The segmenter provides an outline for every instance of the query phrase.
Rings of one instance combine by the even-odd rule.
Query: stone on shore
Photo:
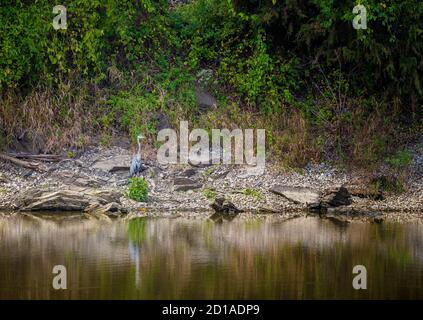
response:
[[[114,217],[118,217],[124,214],[128,213],[128,211],[124,208],[123,208],[121,204],[116,202],[112,202],[105,205],[102,205],[98,203],[94,203],[84,210],[86,212],[92,214],[104,214],[108,216]]]
[[[64,184],[72,186],[85,187],[99,187],[104,186],[108,180],[97,177],[91,177],[90,175],[86,174],[79,173],[68,170],[65,170],[60,172],[53,175],[53,177]]]
[[[174,191],[186,191],[191,190],[198,189],[202,188],[202,184],[193,179],[182,177],[178,177],[174,179]]]
[[[318,191],[310,188],[300,187],[292,187],[279,185],[275,185],[269,190],[278,195],[280,195],[293,202],[297,204],[304,204],[310,206],[314,206],[320,204],[320,199],[321,193]]]
[[[61,190],[41,190],[37,188],[31,189],[25,192],[16,199],[15,203],[18,208],[23,211],[83,211],[96,204],[105,205],[112,203],[120,203],[121,193],[114,190],[101,190],[86,188],[73,187]]]
[[[344,187],[337,187],[339,188],[334,188],[327,190],[321,198],[320,201],[322,207],[333,207],[346,206],[351,204],[352,203],[351,196],[348,190]]]
[[[95,169],[101,170],[106,172],[127,171],[129,172],[129,166],[131,162],[131,157],[128,155],[116,155],[118,156],[114,156],[107,159],[102,159],[98,160],[93,164],[92,168]]]
[[[215,199],[215,201],[209,206],[217,213],[235,214],[243,212],[243,210],[238,209],[234,204],[223,197],[220,197]]]

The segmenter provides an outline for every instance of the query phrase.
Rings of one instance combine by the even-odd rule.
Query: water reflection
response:
[[[146,218],[137,218],[129,221],[128,224],[128,249],[131,260],[135,266],[135,284],[136,288],[140,288],[141,279],[140,262],[141,250],[141,246],[145,239],[145,234]]]
[[[251,219],[243,215],[230,217],[216,216],[211,219],[159,219],[139,218],[127,222],[119,221],[112,222],[82,219],[73,215],[26,217],[18,215],[0,219],[0,298],[41,299],[188,299],[270,299],[359,298],[366,299],[395,298],[423,298],[423,225],[414,224],[336,224],[330,221],[316,218],[301,218],[285,221],[272,216]],[[368,273],[368,291],[357,291],[352,288],[352,267],[359,264],[366,265]],[[68,290],[56,291],[52,289],[53,267],[60,264],[66,265],[68,272]]]

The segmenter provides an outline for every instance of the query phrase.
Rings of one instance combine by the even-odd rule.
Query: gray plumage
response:
[[[130,175],[131,177],[135,176],[145,170],[147,168],[143,165],[141,155],[141,141],[140,141],[143,137],[144,136],[141,135],[137,136],[137,141],[138,147],[137,152],[136,154],[132,160],[130,167]]]

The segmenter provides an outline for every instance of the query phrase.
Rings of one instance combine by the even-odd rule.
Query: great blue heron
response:
[[[144,137],[143,135],[138,135],[137,138],[138,149],[136,154],[132,160],[130,168],[130,175],[131,177],[135,176],[145,170],[147,168],[142,164],[141,151],[141,139],[145,138]]]

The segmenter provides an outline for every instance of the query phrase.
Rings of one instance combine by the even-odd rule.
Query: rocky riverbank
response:
[[[120,215],[125,214],[133,215],[174,216],[199,212],[213,212],[212,205],[215,199],[224,199],[238,210],[254,214],[276,214],[288,217],[311,213],[350,220],[358,219],[379,222],[385,220],[421,220],[423,216],[423,157],[417,152],[407,182],[407,190],[400,194],[375,194],[368,185],[368,180],[362,175],[342,172],[327,165],[310,165],[300,172],[289,170],[281,170],[279,166],[268,165],[263,175],[257,175],[253,167],[243,166],[201,166],[181,165],[163,166],[151,161],[146,161],[148,169],[141,174],[148,181],[150,189],[148,202],[140,203],[128,199],[125,195],[128,182],[128,166],[132,157],[128,149],[120,147],[93,148],[74,158],[51,163],[43,163],[42,169],[23,168],[7,161],[0,162],[0,211],[42,211],[47,210],[70,211],[79,211],[94,214]]]

